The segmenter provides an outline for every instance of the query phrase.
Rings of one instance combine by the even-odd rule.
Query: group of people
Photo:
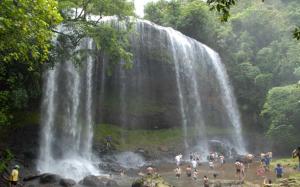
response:
[[[267,187],[272,186],[272,180],[265,178],[265,172],[270,172],[270,164],[272,160],[273,155],[271,151],[266,153],[260,153],[260,160],[261,164],[257,169],[257,175],[264,177],[263,186]],[[246,154],[244,159],[236,160],[234,164],[236,171],[235,176],[240,180],[244,180],[245,176],[245,168],[246,170],[245,163],[248,169],[254,158],[254,155],[250,154]],[[185,172],[187,177],[197,180],[199,173],[196,167],[200,165],[201,158],[198,153],[190,153],[190,164],[186,167]],[[219,161],[222,166],[225,162],[225,157],[221,154],[215,152],[211,152],[207,157],[209,163],[209,167],[214,170],[214,162]],[[10,175],[9,180],[10,187],[15,187],[18,185],[19,177],[19,166],[15,165]],[[175,174],[177,179],[181,178],[182,172],[180,167],[183,156],[182,154],[178,154],[175,158],[177,166],[175,170]],[[274,169],[277,178],[282,178],[284,170],[282,165],[279,162]],[[298,169],[300,172],[300,146],[292,152],[292,158],[298,158],[299,162]],[[150,175],[157,173],[154,168],[148,166],[147,170],[147,174]],[[204,187],[209,187],[209,180],[207,176],[203,176],[203,181]],[[120,174],[122,176],[126,173],[123,169]],[[217,174],[212,175],[216,178]]]
[[[265,178],[265,172],[270,172],[270,165],[272,161],[273,155],[271,151],[266,153],[260,153],[260,163],[261,163],[257,169],[257,175],[264,177],[264,186],[269,187],[267,186],[272,186],[272,180]],[[250,165],[253,161],[255,157],[253,154],[246,154],[242,159],[236,160],[234,164],[235,168],[235,174],[236,178],[240,180],[244,180],[247,167],[250,168]],[[198,173],[197,166],[200,165],[200,155],[196,153],[191,152],[189,156],[190,160],[190,164],[186,167],[185,172],[187,177],[191,177],[195,180],[197,180]],[[225,163],[225,159],[223,155],[216,152],[211,152],[207,157],[209,168],[214,169],[215,162],[219,161],[221,167]],[[175,170],[176,177],[179,179],[181,176],[182,172],[180,167],[180,163],[182,158],[182,154],[178,154],[175,158],[177,166]],[[279,163],[275,166],[274,172],[277,178],[283,178],[284,169],[282,165]],[[300,147],[296,148],[292,154],[293,158],[299,158],[299,165],[298,167],[300,172]],[[208,185],[208,178],[206,175],[203,179]]]
[[[189,157],[190,164],[185,168],[185,171],[186,177],[191,178],[194,180],[197,180],[198,178],[199,173],[197,167],[201,165],[201,158],[199,153],[195,152],[196,153],[190,152]],[[207,157],[207,158],[209,162],[209,168],[214,169],[214,162],[219,161],[222,166],[225,162],[225,157],[221,154],[216,153],[218,152],[211,152]],[[175,171],[175,175],[177,179],[180,179],[182,175],[182,171],[180,167],[182,159],[183,159],[183,155],[181,153],[176,156],[175,155],[176,167],[174,171]],[[203,179],[203,184],[205,187],[209,187],[209,180],[207,176],[204,176]],[[215,179],[217,175],[218,174],[214,174]]]
[[[193,179],[193,180],[197,180],[198,178],[198,170],[195,168],[194,170],[189,164],[186,169],[186,176]],[[175,170],[175,174],[177,179],[180,179],[182,172],[181,173],[181,169],[178,165]],[[209,180],[207,176],[205,176],[204,175],[203,180],[204,187],[209,187]]]

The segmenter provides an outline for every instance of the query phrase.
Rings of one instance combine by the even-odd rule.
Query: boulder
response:
[[[173,186],[169,184],[160,176],[156,174],[152,175],[148,175],[141,178],[133,182],[132,187],[146,187],[150,186],[157,187],[173,187]],[[152,185],[155,184],[155,186]]]
[[[113,162],[107,163],[108,162],[103,162],[99,164],[99,168],[103,170],[104,171],[110,172],[114,172],[118,173],[122,170],[123,170],[125,169],[118,164]]]
[[[74,180],[70,179],[61,179],[59,183],[61,186],[66,187],[70,187],[76,185],[76,182]]]
[[[45,173],[46,174],[42,174],[40,178],[40,182],[41,184],[54,183],[58,183],[61,179],[61,177],[60,176],[55,174]]]
[[[24,183],[25,182],[35,180],[41,177],[43,175],[30,175],[23,178]]]
[[[98,178],[97,176],[91,175],[90,176],[86,176],[80,183],[85,186],[94,187],[105,187],[105,183]]]
[[[109,187],[118,187],[119,186],[117,182],[113,180],[109,179],[108,181],[107,179],[106,186]]]

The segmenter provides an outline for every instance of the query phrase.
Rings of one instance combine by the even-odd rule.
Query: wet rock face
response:
[[[70,179],[61,179],[59,183],[61,186],[66,187],[70,187],[76,185],[76,182],[74,180]]]
[[[91,175],[86,177],[81,181],[79,182],[81,185],[89,187],[118,187],[118,186],[117,182],[108,178],[103,177],[99,177]]]
[[[103,56],[99,55],[97,63],[95,82],[97,86],[96,94],[98,97],[95,108],[97,113],[103,115],[98,115],[96,121],[102,123],[114,124],[129,128],[136,128],[157,129],[175,127],[180,127],[182,123],[180,104],[177,81],[176,70],[174,62],[174,58],[181,58],[179,64],[187,64],[191,61],[195,61],[199,64],[198,71],[196,76],[200,86],[198,90],[200,94],[203,105],[206,121],[207,123],[221,126],[220,121],[226,120],[226,116],[224,116],[224,108],[220,99],[220,91],[216,88],[218,84],[210,63],[208,58],[204,55],[195,57],[196,59],[186,59],[173,51],[174,46],[180,53],[180,44],[173,45],[167,33],[150,24],[138,23],[137,28],[138,34],[131,39],[131,46],[134,59],[132,68],[128,70],[122,68],[122,63],[112,67],[112,75],[107,75],[106,69],[111,66],[107,59]],[[189,98],[184,101],[186,105],[194,106],[195,102],[190,99],[192,90],[188,85],[194,84],[187,77],[192,75],[185,72],[183,65],[181,65],[179,74],[182,80],[182,93]],[[191,114],[187,118],[193,118],[193,111],[185,111]],[[188,51],[190,56],[196,55],[191,51]],[[196,53],[202,54],[201,50]]]
[[[58,175],[54,174],[50,174],[46,173],[46,174],[41,175],[40,179],[40,183],[43,184],[54,183],[58,183],[61,179],[62,178]]]
[[[44,173],[46,174],[37,175],[33,175],[25,177],[24,177],[23,181],[24,183],[24,187],[71,187],[76,185],[76,183],[74,180],[70,179],[65,179],[58,175],[49,173]]]

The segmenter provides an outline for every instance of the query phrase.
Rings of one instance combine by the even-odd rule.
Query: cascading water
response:
[[[93,132],[93,126],[104,123],[117,125],[126,129],[139,128],[156,130],[162,128],[182,127],[182,145],[177,145],[184,147],[188,150],[196,150],[201,153],[203,160],[211,149],[210,143],[212,139],[215,145],[219,142],[227,142],[240,153],[244,153],[245,149],[242,137],[240,116],[234,96],[231,90],[225,68],[221,62],[218,54],[203,44],[172,29],[159,26],[147,21],[137,20],[135,33],[130,38],[132,51],[134,59],[133,68],[125,71],[122,67],[124,63],[114,66],[108,64],[108,56],[94,49],[92,39],[85,39],[77,50],[88,50],[97,55],[96,59],[89,52],[77,68],[70,59],[63,59],[51,70],[45,71],[45,84],[42,108],[42,121],[43,126],[41,134],[40,153],[38,168],[41,172],[50,172],[78,180],[89,174],[99,175],[92,152]],[[210,131],[212,126],[216,129],[233,129],[230,133],[217,134]],[[110,76],[105,72],[110,67],[113,74]],[[126,134],[122,134],[122,140],[114,140],[121,142],[126,140]]]
[[[236,151],[241,154],[245,153],[245,147],[242,136],[241,127],[240,115],[238,111],[236,102],[230,86],[228,77],[225,68],[221,62],[217,53],[203,44],[195,40],[185,36],[179,32],[172,29],[159,26],[146,21],[139,21],[137,24],[137,32],[142,35],[140,40],[144,42],[144,45],[150,45],[147,42],[155,41],[155,37],[158,37],[159,43],[155,44],[160,46],[163,41],[164,43],[164,51],[160,51],[160,54],[165,53],[169,54],[169,58],[170,64],[173,64],[177,91],[178,104],[183,132],[184,145],[187,149],[200,151],[203,159],[210,152],[208,142],[207,132],[206,128],[210,125],[206,112],[205,114],[204,109],[202,102],[206,102],[208,95],[206,90],[211,86],[214,89],[219,89],[214,97],[218,97],[221,102],[228,120],[224,125],[224,128],[232,128],[233,132],[227,137],[223,138],[224,142],[229,142]],[[196,132],[196,144],[192,139],[188,128],[194,128],[193,132]],[[149,48],[142,45],[137,49],[144,48]],[[142,59],[137,59],[138,62],[143,61]],[[209,81],[210,86],[206,85]],[[207,78],[211,76],[211,80]],[[135,42],[133,45],[137,45]]]
[[[56,65],[52,70],[48,70],[45,75],[45,85],[42,108],[42,122],[43,126],[41,134],[40,156],[38,162],[38,170],[41,172],[49,172],[58,174],[68,178],[72,178],[76,180],[80,180],[85,176],[91,174],[100,174],[93,163],[91,146],[92,148],[93,126],[93,94],[93,68],[94,60],[90,54],[86,59],[85,63],[82,64],[83,68],[76,67],[72,61],[63,61]],[[81,44],[80,48],[92,50],[92,40],[87,39]]]
[[[221,86],[222,100],[223,104],[226,108],[226,112],[229,118],[231,123],[234,127],[235,132],[233,134],[232,139],[236,148],[238,153],[243,154],[247,153],[246,152],[244,141],[241,135],[242,134],[241,129],[241,119],[240,114],[238,110],[237,104],[229,82],[229,79],[224,66],[221,62],[219,55],[214,51],[206,46],[205,47],[205,48],[211,59],[216,73],[217,79],[218,77],[220,88]]]

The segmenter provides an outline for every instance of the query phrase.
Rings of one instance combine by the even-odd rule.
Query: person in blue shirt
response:
[[[264,159],[265,169],[267,171],[269,171],[270,159],[268,155],[266,155]]]
[[[282,164],[277,164],[277,168],[276,166],[275,171],[277,178],[282,178],[283,173],[283,169],[281,165]]]

